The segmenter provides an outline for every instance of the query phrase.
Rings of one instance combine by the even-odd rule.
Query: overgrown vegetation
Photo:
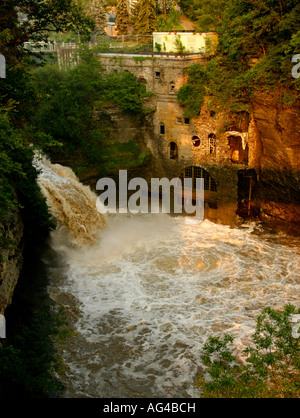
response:
[[[0,167],[0,197],[1,201],[0,212],[0,223],[6,223],[15,210],[20,210],[25,226],[25,231],[27,239],[36,239],[46,235],[48,231],[54,227],[54,225],[51,219],[44,198],[40,195],[40,190],[36,182],[37,174],[32,165],[33,151],[27,144],[26,140],[22,134],[12,124],[7,114],[0,112],[0,158],[1,162]],[[3,234],[0,241],[0,257],[1,255],[1,249],[9,248],[12,240]]]
[[[83,8],[79,1],[71,0],[50,0],[46,1],[26,0],[19,0],[17,3],[13,0],[1,1],[0,8],[0,51],[4,55],[9,66],[20,63],[27,54],[24,43],[29,40],[34,42],[47,41],[52,32],[78,31],[80,29],[82,35],[89,36],[94,28],[95,24],[91,18],[84,13]]]
[[[83,33],[89,34],[93,28],[93,22],[83,14],[81,6],[71,0],[62,1],[52,0],[41,2],[22,0],[17,3],[11,0],[0,3],[0,52],[5,56],[6,64],[6,78],[0,80],[0,156],[1,160],[0,169],[0,195],[1,201],[0,222],[4,223],[18,206],[20,210],[25,226],[25,234],[28,239],[42,237],[53,227],[45,201],[41,196],[36,181],[37,174],[32,165],[33,152],[29,144],[33,138],[28,134],[32,130],[26,123],[35,111],[37,103],[34,86],[30,83],[31,69],[35,62],[35,56],[30,54],[23,45],[28,40],[38,41],[47,40],[51,31],[73,30],[80,27]],[[45,135],[43,131],[36,131],[34,137],[39,142],[46,142],[50,145],[50,138]],[[5,248],[9,243],[4,233],[0,238],[1,248]]]
[[[264,309],[257,319],[256,329],[252,337],[253,345],[246,348],[243,353],[246,358],[246,362],[239,361],[237,357],[233,355],[230,347],[235,339],[227,333],[223,338],[210,336],[204,347],[202,359],[210,379],[199,378],[198,385],[201,389],[201,397],[216,398],[299,398],[300,394],[300,339],[295,337],[299,336],[300,324],[291,323],[292,315],[300,313],[293,305],[286,305],[282,311],[277,311],[268,307]]]
[[[56,64],[49,64],[34,71],[32,79],[32,85],[38,98],[36,111],[30,120],[30,130],[28,134],[37,143],[39,138],[35,137],[37,131],[43,133],[41,144],[45,150],[59,154],[61,158],[69,160],[69,155],[75,152],[79,152],[82,165],[98,166],[99,170],[110,161],[109,167],[114,160],[116,167],[121,159],[126,163],[125,154],[127,158],[127,162],[130,166],[136,159],[136,165],[140,164],[140,152],[137,146],[131,147],[132,151],[131,155],[125,150],[126,144],[115,146],[113,138],[109,138],[108,126],[100,121],[95,122],[93,117],[95,109],[100,109],[104,106],[116,105],[127,114],[134,118],[144,114],[143,101],[149,95],[144,84],[138,82],[133,74],[125,71],[104,73],[99,62],[95,56],[94,51],[84,48],[79,52],[80,62],[76,65],[60,70]],[[53,142],[59,145],[53,148]],[[78,168],[78,160],[74,165]]]
[[[6,57],[6,78],[0,81],[0,139],[1,173],[0,194],[2,204],[0,210],[0,221],[4,222],[16,207],[20,207],[26,230],[32,235],[43,236],[43,231],[47,231],[53,227],[45,202],[40,195],[36,180],[37,174],[31,163],[33,156],[33,152],[30,143],[42,148],[47,152],[55,150],[67,154],[81,147],[88,163],[101,165],[101,161],[97,157],[103,154],[106,158],[110,151],[106,145],[104,152],[103,142],[108,138],[105,127],[96,133],[92,121],[92,116],[95,105],[100,106],[108,104],[118,106],[130,115],[143,114],[143,100],[148,94],[143,84],[137,82],[133,74],[126,72],[104,74],[93,50],[86,48],[80,49],[80,63],[65,69],[59,69],[56,64],[49,64],[39,68],[35,59],[24,47],[24,42],[30,39],[36,41],[47,40],[52,32],[80,30],[81,35],[92,35],[95,25],[89,16],[84,15],[83,8],[89,9],[85,1],[82,7],[79,2],[74,3],[70,0],[42,2],[22,1],[16,6],[14,1],[1,2],[1,13],[0,50]],[[2,235],[0,238],[1,248],[5,248],[11,243]],[[130,165],[135,157],[138,163],[140,152],[134,150],[130,159]],[[102,43],[96,46],[96,51],[108,47]],[[20,12],[23,19],[17,19]],[[124,147],[120,145],[120,154]]]
[[[34,131],[33,127],[27,124],[35,111],[37,104],[35,90],[31,80],[31,68],[35,64],[34,57],[24,48],[24,42],[29,40],[38,41],[47,40],[51,31],[76,30],[80,27],[82,32],[88,34],[93,28],[93,22],[82,13],[81,7],[70,0],[57,0],[41,1],[21,0],[17,2],[9,0],[0,3],[0,51],[6,58],[6,78],[0,80],[0,221],[2,225],[0,236],[0,254],[5,247],[13,250],[14,246],[19,246],[9,236],[8,225],[16,210],[20,210],[24,226],[24,238],[30,254],[38,247],[54,225],[49,215],[47,207],[36,182],[37,173],[32,165],[33,151],[29,144],[34,139],[39,143],[49,143],[53,140],[42,131]],[[54,390],[51,372],[54,359],[50,341],[54,331],[48,309],[40,309],[34,314],[22,313],[16,322],[9,327],[10,331],[0,350],[0,399],[39,397],[48,396]],[[38,259],[32,257],[25,288],[30,286]],[[34,304],[32,291],[30,293],[30,307]],[[40,286],[41,275],[34,289]],[[19,304],[18,308],[24,309]]]
[[[300,47],[300,6],[297,0],[282,1],[272,0],[252,1],[240,0],[220,1],[212,0],[204,1],[194,0],[189,3],[182,1],[183,7],[187,14],[198,22],[198,31],[216,31],[219,36],[219,42],[215,57],[210,60],[206,67],[206,72],[199,73],[196,80],[194,73],[189,80],[190,90],[186,89],[181,92],[179,98],[183,105],[190,107],[187,111],[195,116],[200,109],[195,109],[195,95],[191,87],[196,84],[205,86],[205,94],[216,109],[218,107],[223,111],[244,111],[248,110],[254,94],[259,91],[272,91],[278,88],[282,89],[285,101],[288,93],[290,100],[299,98],[300,80],[292,77],[291,70],[293,65],[291,61],[293,55],[299,53]],[[200,89],[199,95],[203,96],[203,89]],[[202,103],[201,96],[197,102]],[[188,103],[191,98],[191,107]]]
[[[158,20],[157,22],[159,31],[164,31],[183,30],[183,28],[180,24],[180,12],[176,10],[172,7],[165,14],[161,14],[158,16]]]
[[[190,118],[194,117],[198,115],[204,103],[204,99],[207,92],[207,85],[208,77],[206,69],[202,65],[198,64],[194,64],[187,69],[186,72],[188,75],[188,82],[179,89],[177,97],[181,105],[185,107],[184,112],[184,116]]]

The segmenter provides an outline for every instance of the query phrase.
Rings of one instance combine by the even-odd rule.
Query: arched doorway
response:
[[[217,184],[213,177],[204,169],[202,167],[194,166],[189,166],[184,169],[181,173],[179,177],[182,182],[182,191],[184,188],[184,179],[188,178],[192,179],[192,190],[191,194],[184,192],[182,194],[182,200],[183,204],[186,199],[190,199],[194,204],[196,201],[196,178],[204,178],[204,218],[213,219],[211,220],[217,219],[218,210],[217,191]]]
[[[184,178],[192,178],[193,189],[194,188],[196,188],[196,179],[199,178],[203,178],[204,180],[204,191],[216,193],[214,192],[217,192],[217,185],[215,181],[206,170],[200,167],[196,166],[189,166],[182,171],[179,177],[180,177],[183,183]]]

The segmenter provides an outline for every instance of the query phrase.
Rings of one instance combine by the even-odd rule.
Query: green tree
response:
[[[140,4],[141,6],[140,1],[136,1],[138,2],[133,3],[130,9],[130,15],[129,22],[132,26],[136,26],[135,25],[139,14]]]
[[[253,345],[246,348],[243,353],[246,357],[246,363],[241,362],[232,354],[232,350],[228,345],[234,342],[233,336],[226,334],[223,338],[217,337],[210,337],[204,347],[202,360],[212,380],[206,381],[204,377],[199,378],[198,384],[201,389],[201,397],[218,398],[299,398],[300,394],[300,340],[292,334],[295,330],[291,319],[292,315],[300,313],[293,305],[286,305],[282,311],[277,311],[268,307],[258,316],[255,332],[252,337]],[[298,334],[300,326],[298,323]]]
[[[116,23],[118,34],[126,34],[128,33],[129,15],[129,9],[128,0],[118,0],[116,10]]]
[[[82,33],[90,33],[94,25],[92,20],[84,14],[83,9],[79,3],[72,0],[49,0],[45,1],[27,0],[20,0],[16,2],[13,0],[1,1],[0,8],[0,51],[6,58],[7,64],[20,62],[25,53],[28,53],[24,45],[25,42],[30,41],[36,42],[41,41],[47,41],[51,32],[67,31],[80,29]]]
[[[76,66],[61,70],[56,64],[49,64],[33,72],[33,87],[37,93],[38,99],[35,112],[30,121],[35,130],[40,131],[54,139],[70,147],[79,147],[88,139],[92,129],[92,118],[95,104],[101,104],[112,103],[117,105],[126,112],[138,113],[143,111],[143,99],[146,95],[146,89],[144,84],[138,82],[135,76],[129,72],[122,72],[117,74],[113,72],[105,74],[102,71],[95,53],[88,48],[83,47],[80,51],[80,61]]]
[[[173,8],[170,8],[166,14],[160,15],[158,18],[158,30],[163,31],[169,31],[178,30],[182,29],[182,28],[179,22],[180,18],[180,12],[179,12]]]
[[[226,8],[231,1],[232,0],[210,0],[206,1],[202,0],[193,0],[194,6],[194,18],[197,23],[198,29],[204,32],[215,31],[219,33],[222,27],[224,15]]]
[[[0,3],[0,50],[6,59],[6,77],[0,84],[0,153],[1,157],[0,172],[0,194],[1,200],[0,221],[5,223],[6,219],[13,210],[19,207],[25,226],[25,231],[27,238],[35,236],[35,238],[42,237],[53,225],[50,221],[47,207],[36,182],[37,174],[32,165],[33,153],[32,148],[28,146],[29,140],[32,141],[32,137],[28,137],[28,129],[25,129],[29,119],[34,112],[38,95],[30,82],[30,69],[33,64],[25,47],[24,43],[29,40],[36,41],[47,40],[50,32],[54,30],[66,30],[73,27],[89,30],[92,26],[92,22],[81,13],[81,8],[70,0],[52,0],[46,1],[21,0],[17,3],[11,0]],[[35,138],[43,139],[49,142],[49,137],[36,130],[34,134]],[[1,245],[5,245],[5,237],[0,237]]]
[[[180,103],[184,108],[184,115],[189,118],[196,117],[199,113],[204,103],[205,95],[207,94],[207,90],[206,85],[209,78],[206,69],[202,65],[198,64],[194,64],[187,69],[186,72],[188,76],[188,82],[179,89],[177,97]]]
[[[104,8],[100,0],[92,0],[90,7],[90,14],[93,19],[95,23],[95,34],[96,36],[105,34],[104,28],[106,25],[106,13]]]
[[[52,32],[74,30],[80,29],[81,33],[90,33],[94,26],[93,21],[84,14],[81,6],[71,0],[51,0],[45,1],[25,0],[21,0],[17,2],[9,0],[4,2],[0,2],[0,50],[6,59],[6,77],[5,82],[0,82],[0,106],[4,107],[9,100],[15,102],[14,111],[10,112],[10,116],[15,120],[17,119],[19,124],[24,122],[28,117],[28,113],[34,109],[34,98],[28,81],[30,78],[30,68],[37,63],[31,60],[32,53],[26,48],[25,41],[31,41],[35,42],[42,41],[47,41]]]
[[[20,131],[14,127],[6,113],[2,111],[0,114],[0,196],[1,203],[0,212],[0,223],[5,224],[12,213],[18,208],[20,210],[26,230],[27,238],[38,237],[42,237],[54,226],[51,220],[45,201],[41,196],[39,188],[36,182],[37,174],[32,165],[33,152],[31,148],[27,146],[26,140]],[[1,248],[6,248],[10,243],[5,234],[0,239],[0,255],[1,253]]]
[[[134,27],[134,33],[139,34],[151,35],[158,27],[157,25],[156,6],[155,0],[140,0],[140,6],[138,15]]]
[[[291,72],[292,66],[291,59],[300,49],[300,3],[295,0],[284,2],[280,0],[255,0],[250,2],[246,0],[233,0],[217,2],[213,0],[194,0],[194,4],[199,4],[197,11],[199,31],[216,30],[219,36],[219,42],[216,56],[209,59],[206,68],[206,81],[200,73],[197,81],[189,78],[188,85],[206,83],[206,96],[210,105],[224,112],[250,111],[253,96],[261,89],[271,92],[280,87],[294,100],[299,97],[300,79],[293,78]],[[196,100],[192,100],[189,104],[188,95],[189,89],[184,87],[183,91],[179,91],[179,97],[185,99],[186,112],[192,111]],[[202,96],[204,90],[199,87],[198,92],[190,90],[191,97],[198,93]]]

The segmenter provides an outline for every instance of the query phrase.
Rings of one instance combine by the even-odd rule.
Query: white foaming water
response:
[[[299,304],[299,252],[296,241],[286,244],[284,237],[267,236],[251,225],[241,229],[218,225],[206,220],[200,225],[189,224],[183,217],[173,218],[166,215],[147,215],[132,217],[118,215],[109,219],[107,227],[103,230],[98,243],[92,247],[78,250],[64,248],[68,267],[60,281],[52,286],[52,296],[58,301],[65,301],[73,315],[75,328],[78,334],[63,354],[69,369],[63,382],[66,386],[66,397],[194,397],[200,395],[195,386],[196,375],[202,371],[200,355],[203,345],[209,335],[221,335],[225,332],[233,333],[238,351],[244,349],[254,328],[257,316],[266,305],[281,309],[285,303]]]
[[[101,224],[100,233],[91,245],[69,246],[69,238],[59,230],[52,233],[52,247],[64,257],[61,265],[48,260],[50,276],[49,294],[57,303],[65,306],[72,326],[78,335],[68,341],[62,355],[68,368],[66,374],[60,378],[65,387],[64,397],[146,397],[199,397],[199,391],[195,386],[197,375],[203,371],[200,357],[202,348],[209,335],[221,335],[225,332],[235,335],[236,350],[240,351],[247,345],[254,330],[257,316],[265,306],[281,309],[287,302],[299,306],[299,239],[288,237],[282,234],[267,234],[259,225],[251,224],[238,228],[215,224],[207,220],[200,224],[193,224],[191,218],[167,216],[162,214],[126,215],[108,216],[106,224]]]

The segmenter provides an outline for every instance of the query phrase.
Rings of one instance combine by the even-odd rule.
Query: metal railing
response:
[[[61,42],[63,43],[51,42],[25,42],[24,45],[25,49],[32,52],[57,52],[58,47],[75,48],[79,48],[77,47],[79,46],[74,43],[67,43]]]
[[[131,43],[140,45],[147,44],[153,44],[153,36],[151,35],[136,34],[133,34],[129,35],[118,35],[114,37],[110,37],[117,42],[126,43]]]

